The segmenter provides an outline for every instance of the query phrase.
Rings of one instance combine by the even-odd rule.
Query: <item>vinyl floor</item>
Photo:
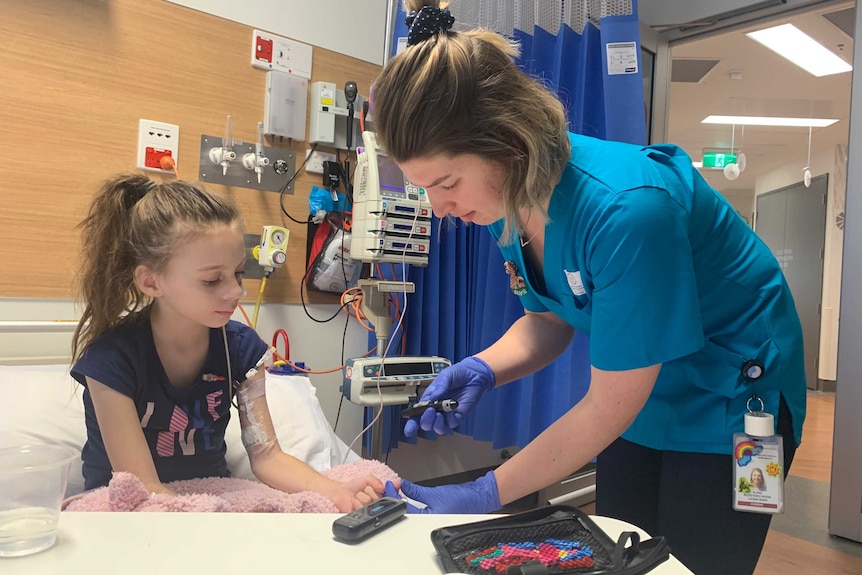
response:
[[[755,575],[862,575],[862,543],[852,541],[829,535],[827,529],[835,399],[834,393],[810,392],[808,396],[808,411],[803,432],[803,440],[797,452],[786,483],[786,513],[774,517]]]

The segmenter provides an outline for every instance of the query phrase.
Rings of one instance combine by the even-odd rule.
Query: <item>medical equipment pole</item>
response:
[[[389,313],[388,293],[413,293],[415,289],[413,282],[391,281],[370,278],[358,280],[358,287],[362,290],[363,296],[360,306],[361,310],[374,326],[377,343],[377,356],[386,357],[387,343],[391,328],[392,319]],[[379,460],[382,453],[382,413],[383,405],[376,405],[374,424],[371,429],[371,458]],[[385,360],[381,364],[381,371],[385,372]]]
[[[375,327],[375,334],[377,341],[377,356],[383,357],[386,349],[386,344],[391,326],[391,319],[389,315],[387,295],[378,289],[377,281],[373,279],[359,280],[358,284],[363,294],[360,306],[362,311]],[[373,424],[370,430],[371,436],[370,458],[379,460],[382,453],[382,416],[383,404],[374,406],[373,411]]]
[[[371,278],[369,279],[359,279],[358,285],[363,295],[360,306],[361,310],[374,326],[377,343],[377,355],[381,357],[385,356],[385,351],[391,327],[392,320],[389,311],[388,292],[396,290],[380,289],[381,281]]]

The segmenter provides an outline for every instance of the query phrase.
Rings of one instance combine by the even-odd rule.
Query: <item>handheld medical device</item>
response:
[[[358,95],[358,88],[355,81],[348,81],[345,86],[343,91],[347,102],[347,119],[346,140],[346,144],[348,151],[352,148],[353,142],[353,130],[351,129],[354,123],[354,104]]]
[[[442,370],[452,364],[448,359],[436,356],[404,357],[395,356],[383,358],[379,357],[355,358],[346,361],[342,386],[342,395],[352,402],[361,405],[390,405],[406,404],[421,395],[421,391],[430,384]]]
[[[432,408],[439,413],[443,413],[450,412],[456,409],[459,405],[458,401],[450,399],[443,400],[438,400],[431,402],[426,401],[418,402],[411,406],[403,410],[401,414],[403,418],[410,418],[422,415],[428,408]]]
[[[364,507],[343,516],[335,520],[332,526],[333,535],[337,538],[350,542],[359,541],[389,526],[404,517],[407,509],[405,501],[390,497],[384,497]]]

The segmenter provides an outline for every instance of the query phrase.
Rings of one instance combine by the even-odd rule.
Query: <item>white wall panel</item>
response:
[[[321,47],[379,65],[383,64],[385,47],[387,14],[387,0],[366,0],[349,2],[341,0],[169,0],[168,1],[308,44]],[[249,54],[251,54],[251,34],[249,34]]]

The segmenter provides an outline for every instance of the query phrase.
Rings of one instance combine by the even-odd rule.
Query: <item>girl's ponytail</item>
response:
[[[79,291],[85,307],[72,339],[72,357],[76,360],[94,339],[119,322],[124,315],[143,306],[145,297],[136,286],[134,280],[135,258],[129,241],[131,232],[131,213],[134,207],[156,184],[144,175],[136,174],[120,174],[106,181],[91,206],[88,215],[78,226],[82,231],[81,266],[78,282]]]

